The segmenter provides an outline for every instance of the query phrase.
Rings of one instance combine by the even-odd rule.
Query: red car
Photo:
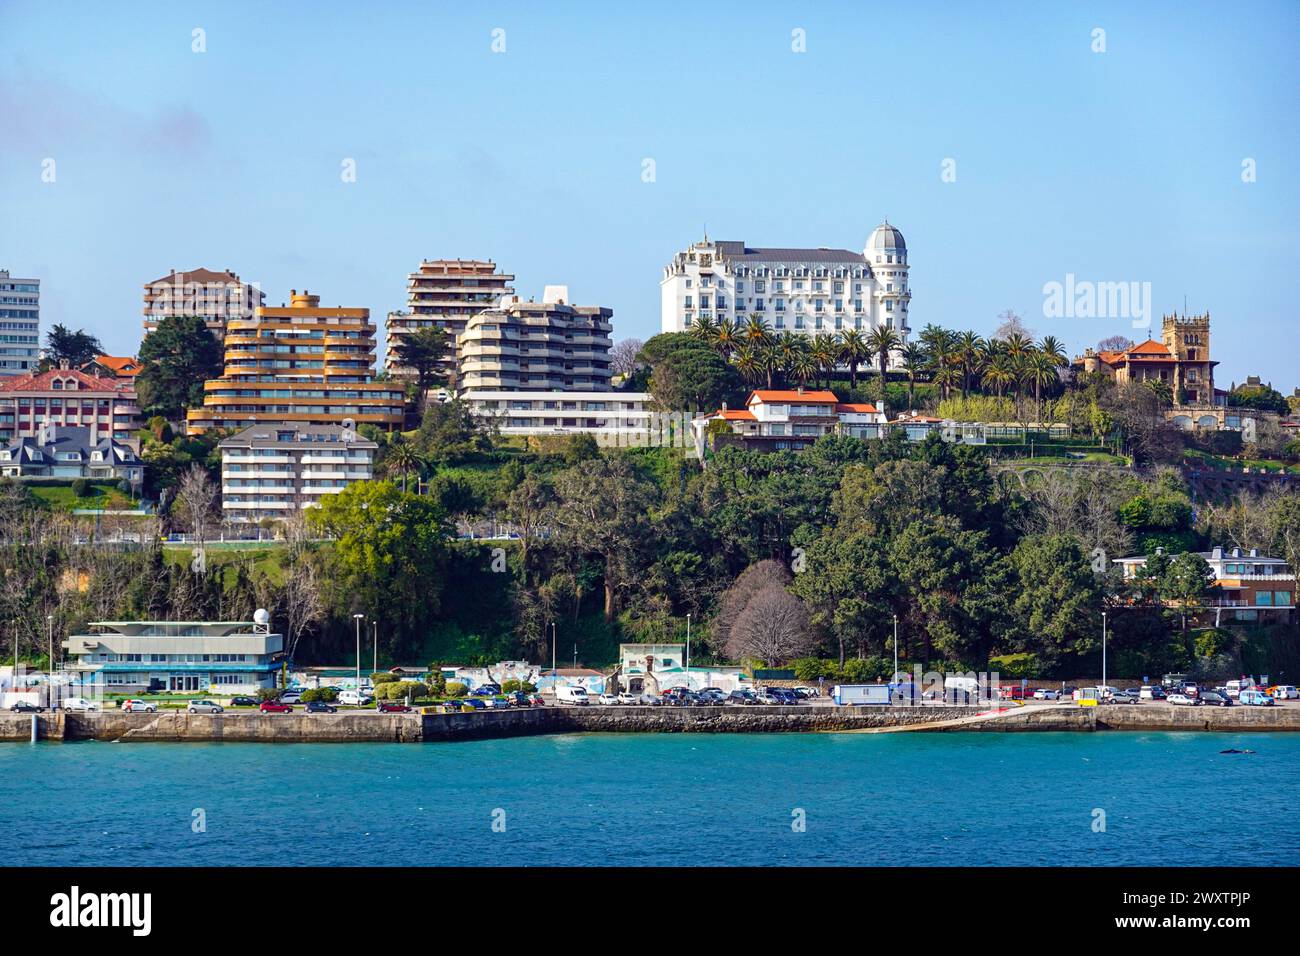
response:
[[[287,704],[276,701],[264,701],[258,706],[261,713],[290,713],[294,711],[292,705]]]
[[[377,707],[378,712],[385,713],[404,713],[411,712],[412,708],[403,703],[396,701],[380,701]]]

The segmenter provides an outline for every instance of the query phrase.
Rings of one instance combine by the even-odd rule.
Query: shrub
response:
[[[536,691],[536,686],[527,681],[517,680],[511,679],[506,681],[501,685],[503,693],[510,693],[518,691],[526,693],[532,693]]]
[[[455,681],[446,683],[444,693],[447,698],[457,698],[464,697],[468,691],[467,685]]]
[[[989,662],[989,670],[997,672],[1001,678],[1035,678],[1042,677],[1044,672],[1043,666],[1037,655],[1030,653],[1017,653],[990,657]]]
[[[338,689],[331,687],[310,688],[301,694],[301,699],[303,703],[307,703],[317,701],[331,703],[336,701],[338,697]]]
[[[257,692],[257,696],[260,701],[276,700],[281,692],[279,688],[259,688]]]
[[[381,684],[400,681],[397,675],[387,672],[379,672],[371,675],[371,681],[377,692]]]
[[[447,682],[445,674],[443,674],[440,668],[435,665],[430,665],[431,679],[429,683],[430,692],[432,696],[446,696]]]
[[[88,497],[91,493],[91,488],[89,482],[83,478],[77,478],[71,484],[71,489],[74,496],[81,498]]]

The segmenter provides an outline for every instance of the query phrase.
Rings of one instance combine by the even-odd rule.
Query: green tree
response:
[[[1102,578],[1092,571],[1091,563],[1075,538],[1067,535],[1027,536],[1016,547],[1011,556],[1019,585],[1013,607],[1024,629],[1017,644],[1020,649],[1035,653],[1052,664],[1067,656],[1080,656],[1090,652],[1099,640],[1103,593]]]
[[[446,376],[440,372],[449,354],[449,343],[446,331],[436,327],[424,327],[397,337],[394,353],[399,363],[415,372],[420,401],[423,402],[426,391],[432,386],[446,384]]]
[[[98,338],[82,330],[71,330],[60,324],[54,324],[47,334],[47,357],[52,366],[58,367],[65,360],[70,368],[78,368],[94,359],[104,351]]]
[[[222,369],[222,348],[200,316],[167,316],[160,320],[155,330],[146,336],[141,345],[139,355],[141,370],[136,379],[136,387],[145,415],[160,415],[170,420],[182,419],[186,409],[202,405],[205,381],[220,377]]]

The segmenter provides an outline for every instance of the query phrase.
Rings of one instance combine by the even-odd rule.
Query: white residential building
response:
[[[143,322],[146,336],[154,331],[165,316],[201,317],[212,334],[220,341],[224,338],[227,324],[231,320],[250,319],[258,307],[264,305],[265,295],[257,283],[245,283],[230,269],[217,271],[201,268],[180,272],[173,269],[168,274],[145,284],[143,288]]]
[[[587,432],[608,444],[648,444],[648,436],[658,429],[660,415],[652,409],[650,394],[641,392],[602,391],[598,392],[527,391],[474,391],[466,394],[463,399],[477,415],[493,420],[502,435],[543,436]]]
[[[840,249],[752,248],[738,241],[712,241],[707,237],[675,256],[664,270],[661,282],[661,331],[677,332],[689,329],[700,320],[744,322],[752,314],[760,315],[776,333],[787,331],[811,335],[890,328],[904,338],[909,331],[908,312],[910,297],[907,248],[902,234],[886,221],[873,231],[861,253]]]
[[[286,518],[298,510],[318,505],[323,495],[339,493],[353,482],[371,480],[377,443],[360,437],[348,423],[341,426],[287,422],[254,425],[219,443],[222,459],[222,506],[225,519],[232,522],[256,522],[263,518]]]
[[[525,301],[517,296],[503,296],[498,305],[472,316],[459,336],[457,390],[462,394],[483,391],[546,390],[573,392],[601,392],[610,389],[612,309],[598,306],[571,306],[567,285],[547,285],[541,302]]]
[[[0,376],[12,375],[25,376],[35,373],[39,362],[40,340],[39,313],[40,279],[12,278],[8,270],[0,270]]]

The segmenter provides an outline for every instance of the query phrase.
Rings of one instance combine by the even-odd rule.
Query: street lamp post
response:
[[[1103,632],[1102,636],[1103,640],[1102,645],[1102,686],[1106,687],[1106,648],[1107,626],[1107,613],[1103,611],[1102,614]]]
[[[690,665],[690,642],[691,612],[686,613],[686,637],[685,660],[685,674],[686,686],[689,691],[690,688],[690,675],[689,671]]]
[[[372,622],[373,634],[373,672],[378,672],[377,661],[377,634],[378,622],[376,621]]]
[[[47,667],[48,675],[51,682],[54,668],[53,645],[52,637],[53,627],[53,614],[48,614],[47,619],[48,660]]]
[[[893,640],[894,662],[893,675],[891,682],[897,681],[898,669],[898,621],[897,614],[893,614]]]
[[[359,613],[354,613],[354,617],[356,634],[356,689],[359,696],[361,691],[360,670],[360,632],[361,622],[366,615]]]
[[[556,621],[551,622],[553,660],[552,661],[552,670],[553,686],[558,685],[557,656],[557,638]]]

